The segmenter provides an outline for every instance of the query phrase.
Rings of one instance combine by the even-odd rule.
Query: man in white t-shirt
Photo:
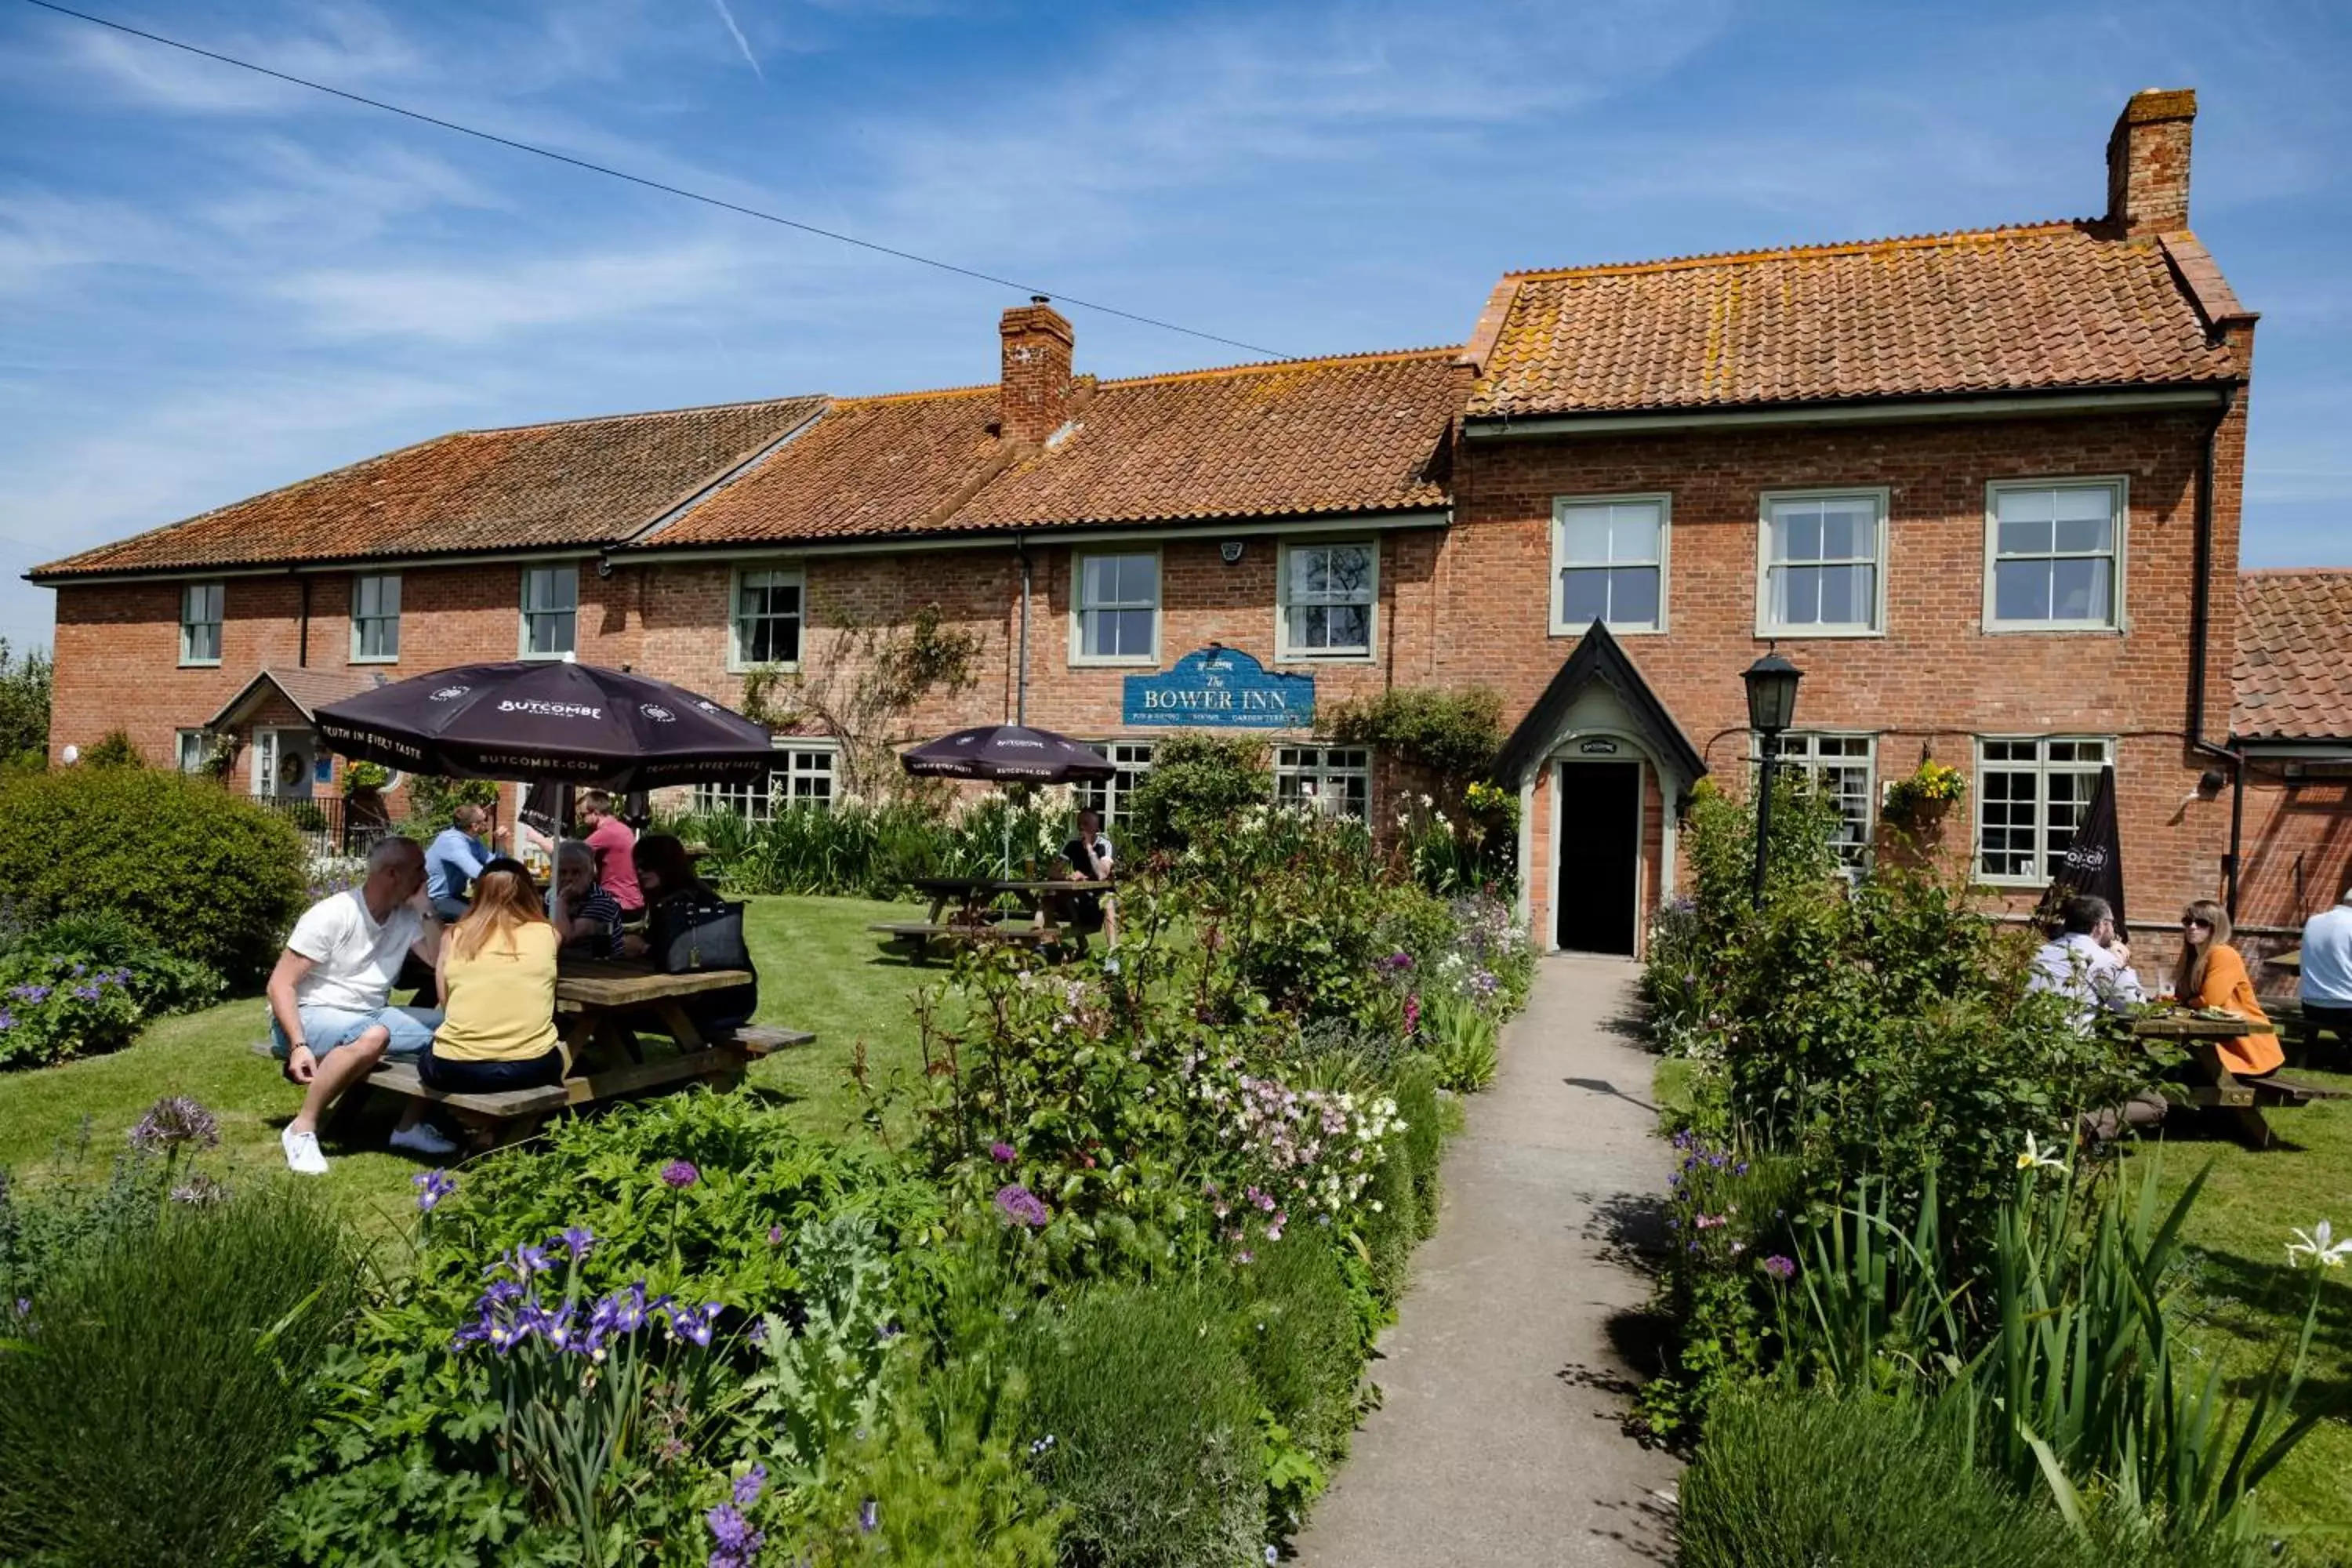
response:
[[[437,958],[442,930],[424,895],[425,874],[423,852],[411,839],[387,837],[370,853],[366,879],[359,888],[323,899],[299,920],[267,984],[274,1047],[290,1081],[306,1089],[303,1105],[280,1137],[289,1168],[302,1174],[324,1174],[328,1168],[316,1136],[320,1121],[341,1095],[364,1079],[387,1056],[409,1059],[422,1053],[442,1021],[438,1011],[388,1005],[390,992],[411,952],[429,965]],[[412,1100],[391,1140],[393,1146],[429,1155],[453,1152],[456,1145],[422,1120],[424,1102]]]

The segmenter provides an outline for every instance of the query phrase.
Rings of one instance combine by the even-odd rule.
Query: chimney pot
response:
[[[1074,342],[1073,326],[1042,296],[1033,296],[1030,305],[1005,310],[1001,323],[1000,434],[1006,440],[1042,446],[1068,418]]]
[[[2147,89],[2134,93],[2116,122],[2108,144],[2108,223],[2127,237],[2188,229],[2192,124],[2198,109],[2194,89]]]

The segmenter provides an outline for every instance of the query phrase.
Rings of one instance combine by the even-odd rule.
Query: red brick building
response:
[[[2101,765],[2116,767],[2128,870],[2145,909],[2222,887],[2230,808],[2197,788],[2228,756],[2245,408],[2253,323],[2187,226],[2192,93],[2136,95],[2111,138],[2104,216],[1971,233],[1512,275],[1496,287],[1466,345],[1101,382],[1074,372],[1071,326],[1044,300],[1004,313],[996,385],[855,399],[807,398],[446,436],[37,570],[58,592],[54,747],[86,746],[119,726],[152,757],[195,756],[216,722],[244,738],[239,781],[262,791],[328,790],[301,721],[328,686],[518,654],[629,665],[732,701],[757,667],[824,679],[859,635],[929,606],[980,644],[979,682],[908,717],[919,733],[1013,716],[1105,742],[1133,771],[1165,728],[1149,693],[1197,691],[1203,649],[1231,687],[1309,677],[1318,704],[1399,686],[1493,687],[1515,728],[1503,772],[1520,795],[1525,910],[1544,943],[1631,952],[1646,914],[1676,883],[1676,806],[1703,772],[1739,780],[1749,751],[1739,671],[1772,644],[1805,670],[1792,752],[1846,805],[1855,858],[1870,854],[1883,789],[1930,752],[1969,778],[1943,844],[2001,902],[2032,901]],[[1274,724],[1281,792],[1367,813],[1393,787],[1384,759]],[[781,789],[825,796],[847,781],[826,735],[782,742]]]

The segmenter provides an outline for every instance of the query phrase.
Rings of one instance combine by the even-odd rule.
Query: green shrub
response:
[[[1129,806],[1129,836],[1136,848],[1183,848],[1198,838],[1216,835],[1230,817],[1272,798],[1273,782],[1264,741],[1181,730],[1156,742],[1151,767],[1136,789]]]
[[[1394,1079],[1393,1094],[1406,1130],[1401,1153],[1410,1163],[1415,1212],[1423,1237],[1433,1232],[1437,1225],[1443,1147],[1448,1133],[1447,1116],[1450,1107],[1439,1096],[1436,1074],[1426,1063],[1415,1061],[1405,1066]]]
[[[1358,1309],[1337,1256],[1318,1231],[1293,1230],[1278,1241],[1257,1247],[1252,1263],[1235,1270],[1234,1334],[1256,1393],[1274,1421],[1286,1429],[1292,1442],[1322,1462],[1336,1459],[1344,1450],[1355,1415],[1355,1390],[1365,1349]]]
[[[1494,1016],[1466,999],[1442,995],[1428,1001],[1422,1015],[1422,1025],[1441,1086],[1458,1094],[1483,1090],[1492,1083],[1499,1068],[1499,1024]]]
[[[1402,761],[1434,773],[1453,795],[1487,771],[1503,742],[1502,702],[1496,692],[1482,687],[1456,689],[1391,687],[1378,697],[1342,702],[1318,713],[1319,726],[1343,743],[1389,748]]]
[[[308,1419],[308,1373],[320,1346],[333,1341],[353,1303],[360,1271],[339,1223],[327,1206],[286,1187],[255,1188],[216,1206],[169,1205],[152,1226],[123,1229],[85,1258],[44,1280],[15,1330],[22,1348],[0,1355],[0,1558],[81,1565],[236,1564],[267,1560],[262,1538],[282,1487],[276,1465]]]
[[[1048,1493],[1072,1511],[1063,1535],[1064,1562],[1087,1568],[1229,1568],[1260,1557],[1267,1505],[1255,1390],[1231,1338],[1223,1305],[1197,1285],[1164,1288],[1099,1287],[1078,1297],[1056,1322],[1039,1328],[1026,1361],[1032,1388],[1029,1426],[1055,1439],[1036,1461]]]
[[[2260,1558],[2222,1541],[2173,1543],[2142,1539],[2127,1525],[2078,1536],[2054,1510],[2011,1492],[1998,1479],[1968,1464],[1962,1436],[1913,1403],[1762,1387],[1717,1403],[1706,1438],[1681,1485],[1680,1529],[1684,1568],[2243,1568]]]
[[[151,1016],[210,1002],[224,989],[220,976],[201,962],[176,957],[160,948],[116,911],[102,909],[65,917],[23,934],[0,963],[0,1068],[37,1065],[119,1048],[132,1042],[142,1023]]]
[[[207,964],[236,982],[251,982],[268,968],[300,907],[305,885],[302,841],[285,823],[208,781],[165,770],[76,768],[0,779],[0,899],[13,905],[21,920],[38,922],[100,909],[118,913],[167,952]]]
[[[1403,1292],[1412,1250],[1424,1233],[1412,1149],[1405,1140],[1392,1141],[1365,1192],[1363,1210],[1360,1217],[1362,1238],[1370,1258],[1374,1292],[1382,1304],[1391,1307]]]
[[[106,732],[100,741],[88,748],[80,754],[82,767],[94,770],[145,767],[146,760],[126,730],[118,727]]]

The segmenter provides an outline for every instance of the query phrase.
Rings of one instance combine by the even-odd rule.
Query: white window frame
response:
[[[728,605],[728,672],[743,673],[758,668],[771,668],[791,673],[802,670],[809,626],[807,574],[802,568],[753,563],[736,566],[730,574]],[[747,620],[742,612],[742,595],[747,578],[764,577],[781,579],[774,586],[789,585],[798,590],[797,608],[792,616],[772,616],[760,618],[781,621],[789,618],[797,624],[797,657],[790,660],[764,661],[750,658],[745,649]]]
[[[1367,664],[1376,662],[1380,642],[1380,588],[1382,546],[1379,536],[1359,537],[1311,535],[1280,541],[1276,553],[1276,655],[1277,663],[1317,664]],[[1320,649],[1293,646],[1289,632],[1290,611],[1295,607],[1353,604],[1353,600],[1323,599],[1295,606],[1291,599],[1291,557],[1299,551],[1360,548],[1369,554],[1370,567],[1366,600],[1366,643],[1360,648]]]
[[[1310,797],[1316,808],[1334,816],[1352,816],[1369,826],[1373,797],[1373,754],[1370,747],[1362,746],[1304,743],[1277,745],[1274,750],[1274,801],[1277,805],[1285,804],[1282,787],[1284,778],[1311,781],[1316,786]],[[1332,783],[1360,777],[1363,783],[1361,814],[1328,803],[1334,798],[1324,788]],[[1334,763],[1332,760],[1336,752],[1362,758],[1360,763]]]
[[[1549,634],[1554,637],[1580,637],[1588,629],[1590,622],[1570,624],[1564,617],[1563,572],[1571,568],[1601,564],[1570,561],[1566,554],[1565,512],[1573,508],[1601,505],[1655,505],[1658,512],[1658,604],[1656,623],[1646,625],[1604,621],[1606,627],[1616,636],[1663,636],[1669,628],[1669,587],[1671,575],[1672,498],[1670,491],[1555,496],[1550,527],[1551,565],[1548,584]],[[1630,561],[1606,564],[1640,565],[1648,563]]]
[[[576,559],[549,562],[526,562],[520,565],[519,579],[519,658],[524,660],[559,661],[568,657],[576,657],[579,641],[579,618],[582,609],[579,580],[580,567]],[[571,647],[551,651],[532,650],[531,620],[533,614],[551,615],[567,613],[560,610],[533,611],[530,606],[530,587],[534,573],[570,573],[572,580],[573,604],[569,613],[574,621]]]
[[[839,746],[835,741],[789,737],[777,740],[773,745],[782,765],[771,769],[763,784],[705,784],[695,786],[692,808],[698,814],[730,812],[753,822],[772,821],[779,809],[804,801],[816,802],[818,809],[830,810],[839,798]],[[801,785],[822,778],[825,786],[822,795],[803,791]]]
[[[1164,561],[1159,545],[1137,547],[1114,546],[1071,550],[1069,629],[1069,664],[1075,668],[1095,667],[1158,668],[1162,639],[1165,593]],[[1089,606],[1083,600],[1085,566],[1087,560],[1106,557],[1147,555],[1153,559],[1154,574],[1151,649],[1148,655],[1095,656],[1084,652],[1084,616],[1089,607],[1140,608],[1140,605]]]
[[[1839,840],[1840,860],[1850,876],[1866,873],[1872,862],[1879,804],[1875,732],[1830,730],[1800,730],[1780,734],[1774,765],[1802,773],[1822,788],[1824,770],[1860,767],[1864,776],[1860,798],[1863,833],[1858,841]],[[1821,742],[1864,742],[1861,755],[1820,755]],[[1750,761],[1761,762],[1761,739],[1751,734]],[[1849,796],[1831,794],[1843,805]],[[1802,746],[1802,752],[1792,752],[1792,746]]]
[[[2054,873],[2048,847],[2050,793],[2047,783],[2053,774],[2086,776],[2095,784],[2100,768],[2116,765],[2116,742],[2114,737],[2072,734],[2045,735],[1980,735],[1974,738],[1975,773],[1969,867],[1974,884],[1990,887],[2040,888],[2046,886]],[[2036,780],[2032,829],[2034,864],[2024,873],[1991,873],[1985,868],[1985,813],[1990,803],[1986,776],[1992,771],[2010,773],[2032,772]],[[2054,743],[2101,747],[2101,760],[2088,763],[2077,761],[2052,764],[2048,748]],[[2036,753],[2031,765],[2009,759],[1989,761],[1986,749],[1993,745],[2033,745]]]
[[[400,655],[402,574],[396,572],[353,574],[350,581],[351,633],[349,662],[355,664],[397,664]],[[362,584],[371,582],[388,585],[393,606],[391,613],[362,616],[361,610]],[[389,654],[370,654],[363,652],[363,626],[368,622],[387,622],[391,624],[393,649]]]
[[[1118,770],[1110,780],[1075,782],[1072,795],[1074,809],[1095,809],[1102,815],[1106,832],[1115,837],[1130,819],[1133,794],[1150,772],[1157,743],[1146,741],[1108,740],[1094,742]]]
[[[180,772],[191,774],[202,773],[212,748],[210,731],[202,728],[181,728],[174,731],[174,763]],[[188,752],[192,742],[194,749],[193,763]]]
[[[1886,637],[1891,530],[1891,488],[1880,486],[1826,486],[1759,491],[1756,551],[1756,636],[1761,638],[1867,638]],[[1874,590],[1871,624],[1865,626],[1810,624],[1780,625],[1772,616],[1770,539],[1772,513],[1775,503],[1808,500],[1849,500],[1869,498],[1875,509]]]
[[[1982,629],[1989,635],[2057,633],[2120,634],[2128,628],[2126,604],[2129,481],[2125,474],[2043,478],[2016,478],[1988,481],[1985,489],[1985,533],[1983,575]],[[1997,617],[1998,504],[2001,491],[2105,487],[2112,492],[2114,509],[2110,559],[2110,615],[2105,618],[2080,620],[2005,620]],[[2058,555],[2054,551],[2051,557],[2032,556],[2019,559],[2096,559],[2096,555]]]
[[[184,584],[180,599],[178,663],[182,668],[216,668],[220,666],[225,647],[226,580],[212,579]],[[195,657],[193,652],[195,627],[209,626],[213,630],[214,652],[208,657]],[[208,591],[212,595],[211,619],[194,619],[193,599]]]

